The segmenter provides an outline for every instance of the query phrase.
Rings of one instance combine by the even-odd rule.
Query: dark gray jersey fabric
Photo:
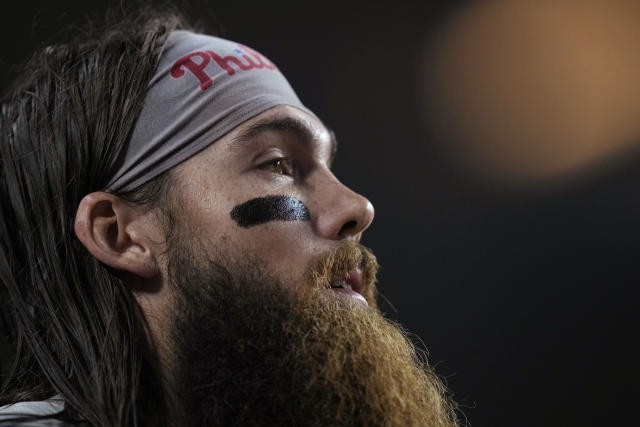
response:
[[[74,425],[56,418],[56,415],[64,411],[64,402],[60,396],[55,396],[51,398],[43,401],[35,401],[21,402],[0,407],[0,427],[8,426],[31,427],[69,427]]]

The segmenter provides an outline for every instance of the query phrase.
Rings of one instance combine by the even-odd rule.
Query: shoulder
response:
[[[36,401],[20,402],[0,407],[0,427],[16,426],[25,427],[68,427],[73,425],[65,421],[54,418],[64,411],[64,401],[58,396],[42,401]]]

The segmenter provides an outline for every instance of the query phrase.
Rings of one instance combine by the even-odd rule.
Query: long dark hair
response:
[[[154,72],[164,40],[173,29],[187,27],[180,15],[166,10],[138,9],[99,31],[83,30],[77,40],[40,49],[29,60],[1,102],[0,123],[0,311],[9,325],[7,338],[11,348],[11,360],[3,376],[0,391],[0,406],[18,401],[46,399],[58,393],[64,398],[70,415],[93,425],[158,425],[165,421],[165,395],[147,341],[143,317],[130,290],[117,274],[93,258],[74,235],[74,217],[79,202],[88,193],[103,189],[140,111],[148,83]],[[129,194],[121,195],[127,200],[138,203],[150,203],[157,199],[166,182],[166,175]]]

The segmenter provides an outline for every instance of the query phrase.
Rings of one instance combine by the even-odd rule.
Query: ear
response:
[[[131,273],[144,278],[151,278],[160,273],[155,251],[150,238],[146,235],[149,227],[144,217],[145,215],[138,212],[118,197],[106,192],[95,192],[87,195],[81,201],[77,210],[74,227],[76,235],[91,254],[101,262],[115,269]]]

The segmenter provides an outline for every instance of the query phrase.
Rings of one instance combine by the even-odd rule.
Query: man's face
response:
[[[375,302],[376,258],[357,242],[374,217],[371,203],[338,182],[329,169],[335,148],[330,134],[315,118],[289,107],[276,107],[250,120],[175,169],[178,190],[170,202],[171,227],[167,230],[165,274],[174,298],[165,316],[165,373],[175,396],[176,423],[195,425],[451,425],[450,406],[437,377],[416,352],[406,334],[378,311]]]
[[[233,252],[250,254],[260,259],[270,274],[285,283],[298,284],[313,260],[347,240],[358,242],[373,218],[373,207],[367,199],[349,189],[339,182],[330,170],[335,150],[335,141],[332,134],[313,116],[288,106],[277,106],[244,123],[209,147],[177,167],[175,173],[180,184],[178,198],[184,218],[178,218],[179,226],[188,228],[187,233],[209,241],[213,245]],[[362,285],[359,271],[351,271],[345,281],[358,291]],[[358,300],[357,296],[340,290],[340,295],[348,299]]]

